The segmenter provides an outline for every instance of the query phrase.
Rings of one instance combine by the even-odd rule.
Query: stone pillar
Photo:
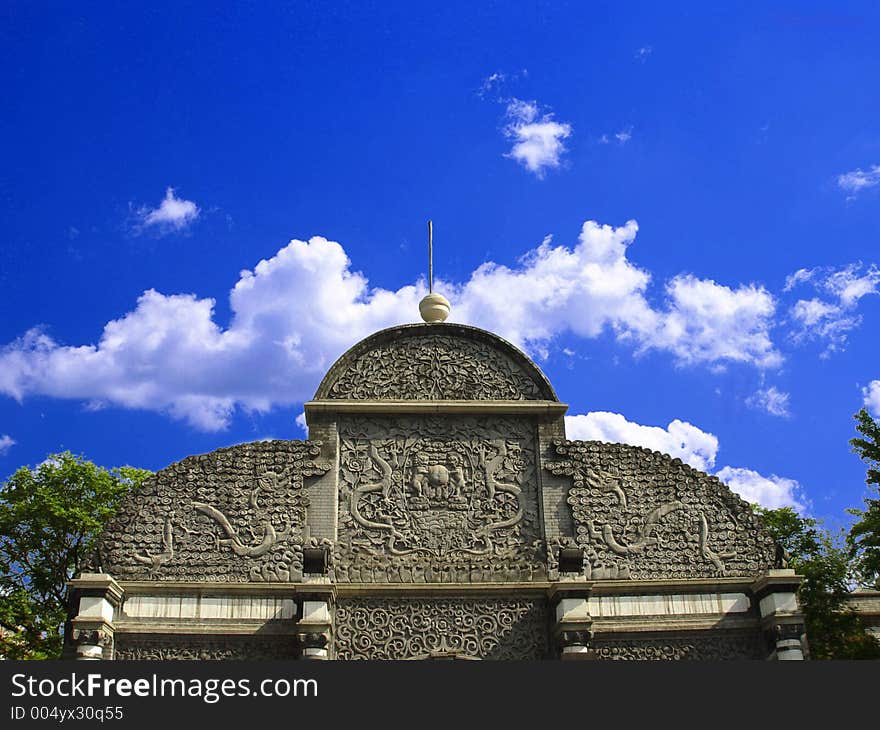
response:
[[[118,583],[109,574],[99,573],[84,573],[69,583],[73,598],[71,606],[73,616],[70,623],[72,644],[75,648],[75,660],[113,659],[114,615],[122,603],[123,592]]]
[[[561,660],[582,660],[596,658],[592,645],[592,618],[589,612],[589,588],[561,587],[557,586],[551,598],[551,604],[554,608],[556,621],[553,634],[553,638]]]
[[[297,624],[297,634],[300,650],[300,658],[306,660],[326,660],[330,658],[330,648],[332,636],[332,594],[326,593],[308,593],[303,596],[301,617]]]
[[[803,640],[804,636],[804,620],[797,599],[797,590],[803,578],[790,569],[771,569],[767,574],[757,581],[753,588],[753,595],[758,602],[763,629],[771,651],[769,659],[776,660],[804,660]]]

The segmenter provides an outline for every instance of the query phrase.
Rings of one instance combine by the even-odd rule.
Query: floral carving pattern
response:
[[[663,638],[600,640],[594,641],[595,657],[600,660],[720,660],[765,659],[767,653],[758,631],[726,634],[698,635]]]
[[[547,654],[546,605],[540,601],[508,599],[398,599],[340,599],[337,605],[335,642],[337,659],[380,659],[384,660],[426,658],[434,656],[461,656],[486,659],[543,659]]]
[[[548,397],[523,367],[498,349],[472,339],[435,334],[392,340],[368,350],[343,367],[327,389],[328,398],[360,400],[368,399],[389,400],[536,400]]]
[[[717,480],[659,452],[626,445],[578,441],[565,441],[554,443],[558,459],[545,463],[544,467],[555,475],[571,476],[573,482],[567,498],[576,527],[575,544],[583,548],[585,559],[584,573],[588,579],[666,579],[726,576],[757,576],[773,564],[775,549],[772,538],[762,527],[749,505]]]
[[[115,659],[122,660],[279,660],[295,658],[297,653],[296,640],[294,636],[255,637],[247,636],[162,635],[141,635],[119,634],[116,638]]]
[[[258,581],[287,582],[301,579],[304,539],[302,529],[308,504],[303,478],[325,473],[331,467],[313,460],[320,454],[320,443],[299,441],[271,441],[245,444],[186,459],[153,475],[137,493],[129,496],[102,535],[94,565],[122,580],[177,580],[231,582]]]
[[[475,580],[528,580],[543,573],[537,503],[534,442],[528,422],[514,417],[478,418],[403,417],[398,419],[357,417],[340,422],[340,540],[337,546],[336,579],[355,582],[468,582]]]

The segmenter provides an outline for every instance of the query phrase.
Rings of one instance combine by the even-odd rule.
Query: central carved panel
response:
[[[540,525],[538,520],[534,439],[530,422],[520,418],[430,417],[375,418],[361,417],[340,422],[340,536],[335,563],[338,579],[356,582],[473,582],[543,578]]]
[[[527,659],[533,660],[546,658],[547,652],[547,612],[545,601],[522,598],[455,598],[433,599],[354,598],[339,600],[336,610],[336,658],[343,660],[387,660],[461,657],[502,660]]]

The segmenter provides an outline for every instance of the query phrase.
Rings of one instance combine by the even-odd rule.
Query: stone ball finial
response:
[[[451,306],[448,300],[440,294],[436,293],[430,293],[422,299],[419,305],[419,310],[423,320],[429,323],[438,323],[446,320],[450,312]]]

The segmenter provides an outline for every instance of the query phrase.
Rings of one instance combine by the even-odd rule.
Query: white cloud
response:
[[[495,72],[484,78],[477,93],[482,97],[505,82],[506,78],[507,78],[505,74],[500,72]]]
[[[653,50],[651,46],[643,46],[638,49],[635,53],[635,58],[643,62],[651,55]]]
[[[632,137],[632,126],[629,127],[622,129],[610,136],[606,133],[601,135],[598,140],[600,144],[610,144],[612,135],[620,145],[626,144]]]
[[[841,305],[848,308],[855,306],[862,297],[871,294],[877,294],[880,283],[880,269],[873,264],[862,274],[863,265],[859,262],[830,273],[823,282],[824,289],[838,297]]]
[[[645,344],[655,348],[670,350],[676,354],[680,362],[686,364],[736,362],[749,363],[761,368],[775,368],[782,364],[782,357],[773,344],[770,336],[776,305],[773,296],[762,286],[750,284],[731,289],[712,280],[699,279],[691,275],[678,275],[667,285],[668,311],[658,324],[657,329],[645,334]]]
[[[3,435],[0,439],[0,455],[4,455],[12,446],[16,444],[16,441],[7,435]]]
[[[880,165],[873,165],[866,171],[858,169],[839,175],[837,179],[837,183],[840,188],[849,193],[850,199],[863,190],[880,184]]]
[[[726,466],[717,472],[716,476],[749,503],[756,503],[768,509],[774,509],[788,506],[803,514],[807,511],[808,506],[798,481],[774,475],[766,477],[750,469]]]
[[[818,269],[808,269],[802,268],[787,277],[785,283],[783,291],[788,293],[796,286],[800,284],[811,280]]]
[[[620,144],[624,144],[630,140],[632,136],[632,127],[629,127],[618,132],[614,135]]]
[[[644,447],[673,456],[701,471],[706,472],[714,466],[719,447],[718,437],[691,424],[675,418],[667,427],[647,426],[629,421],[621,414],[606,412],[591,412],[584,415],[567,416],[565,420],[567,437],[571,439],[604,441],[610,443],[623,443]],[[766,508],[789,506],[800,512],[806,512],[806,503],[802,496],[800,485],[794,480],[776,476],[765,477],[750,469],[725,466],[715,475],[750,503],[757,503]]]
[[[592,440],[641,446],[673,456],[702,471],[706,471],[714,465],[718,447],[718,438],[687,422],[675,418],[666,428],[642,425],[629,421],[622,414],[600,411],[565,417],[566,433],[569,439]]]
[[[868,386],[862,389],[862,393],[864,397],[864,405],[871,413],[876,418],[880,418],[880,380],[872,380]]]
[[[143,207],[137,210],[138,223],[137,230],[139,232],[149,229],[160,234],[183,230],[193,223],[199,216],[200,210],[194,202],[176,197],[173,187],[167,187],[165,197],[157,208]]]
[[[164,412],[206,430],[224,428],[236,408],[258,411],[301,403],[311,397],[326,369],[347,347],[380,328],[416,320],[418,302],[425,292],[423,281],[394,291],[371,288],[364,274],[355,272],[341,245],[317,236],[307,241],[294,240],[250,271],[242,271],[230,294],[231,322],[224,328],[214,320],[214,300],[190,294],[165,294],[148,289],[130,312],[106,324],[98,343],[68,347],[43,330],[34,328],[0,350],[0,392],[20,400],[31,395],[78,399],[92,405],[107,404]],[[626,258],[638,230],[635,220],[617,228],[587,220],[574,247],[552,246],[550,237],[511,267],[486,262],[462,284],[436,282],[453,303],[452,320],[490,329],[538,357],[546,356],[554,338],[566,332],[589,339],[607,333],[639,352],[653,350],[671,352],[680,364],[717,366],[736,361],[762,369],[782,362],[769,337],[774,301],[763,289],[750,285],[734,289],[690,276],[677,277],[667,286],[664,306],[654,308],[645,297],[651,276]]]
[[[364,276],[349,270],[350,262],[339,244],[315,237],[308,242],[294,241],[251,271],[243,271],[230,296],[234,316],[228,328],[222,329],[213,319],[214,300],[187,294],[165,295],[150,289],[140,297],[134,310],[107,324],[97,345],[63,346],[37,328],[0,351],[0,391],[19,399],[35,392],[54,397],[104,401],[127,407],[166,412],[205,430],[225,428],[235,407],[264,412],[274,405],[290,405],[307,399],[334,358],[359,339],[380,328],[411,319],[422,291],[410,285],[396,292],[369,290]]]
[[[816,298],[798,300],[789,310],[796,327],[791,334],[794,341],[819,340],[826,342],[825,356],[845,348],[849,332],[861,325],[862,317],[854,312],[860,300],[867,295],[880,293],[880,271],[874,263],[865,270],[861,261],[838,269],[829,268],[801,269],[787,277],[785,291],[789,291],[802,282],[810,282],[816,290],[830,296],[831,300]]]
[[[540,114],[536,101],[528,102],[513,98],[508,104],[506,114],[509,121],[504,130],[505,137],[513,141],[513,146],[506,156],[516,160],[539,178],[543,177],[547,169],[559,167],[561,155],[567,150],[562,142],[572,134],[571,124],[553,121],[553,115],[549,113]]]
[[[305,413],[306,412],[302,412],[296,417],[295,421],[297,425],[301,428],[304,434],[308,434],[308,428]]]
[[[620,340],[633,342],[640,352],[654,349],[673,352],[680,364],[743,362],[762,368],[779,366],[781,358],[768,336],[776,303],[764,289],[750,284],[733,290],[714,281],[679,275],[668,285],[665,309],[652,309],[645,295],[651,276],[627,259],[627,249],[639,231],[635,220],[617,228],[590,221],[585,222],[576,247],[552,246],[550,237],[520,260],[520,266],[514,269],[490,263],[479,267],[464,286],[453,290],[454,316],[460,321],[473,323],[499,333],[538,355],[545,354],[548,341],[565,330],[590,339],[610,330]]]
[[[760,389],[746,399],[746,404],[750,407],[765,411],[772,415],[782,417],[790,417],[789,404],[789,394],[778,390],[775,386],[764,389]]]

